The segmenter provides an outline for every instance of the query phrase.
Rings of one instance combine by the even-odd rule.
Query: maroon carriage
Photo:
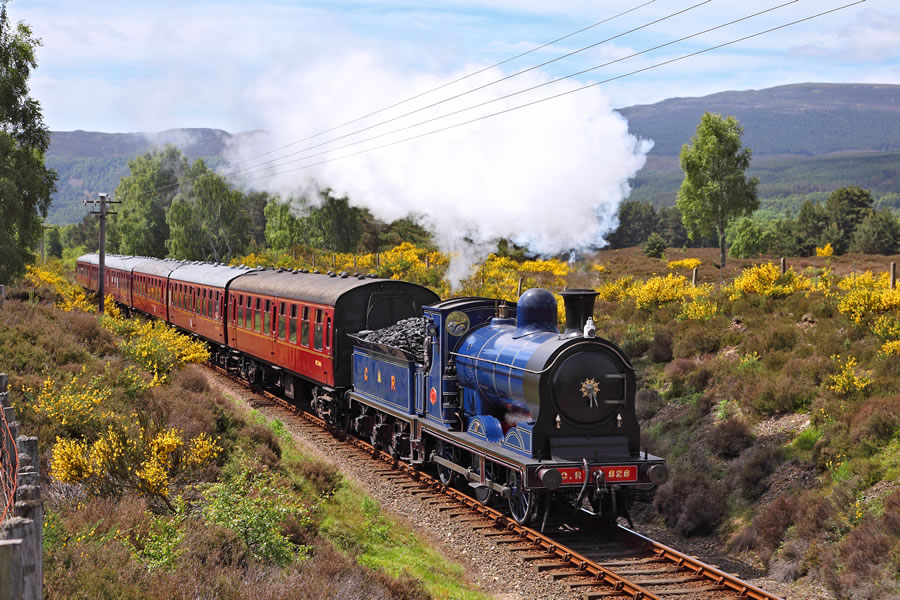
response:
[[[219,345],[222,351],[226,342],[225,331],[225,300],[228,284],[236,277],[249,271],[246,267],[239,267],[202,263],[181,263],[168,276],[169,322],[180,328],[194,333]]]
[[[245,377],[259,382],[264,378],[282,385],[290,398],[309,398],[308,392],[318,393],[351,386],[351,356],[353,344],[347,333],[381,328],[408,317],[420,315],[422,307],[437,301],[438,297],[428,289],[418,285],[396,280],[341,274],[320,274],[279,269],[249,271],[232,281],[228,289],[229,315],[228,345],[240,353],[240,368]]]

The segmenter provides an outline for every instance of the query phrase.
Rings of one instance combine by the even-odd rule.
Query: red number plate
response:
[[[638,482],[637,469],[636,465],[629,465],[627,466],[613,466],[591,467],[591,474],[602,471],[606,482]],[[583,483],[584,479],[584,472],[582,468],[576,467],[560,468],[559,470],[562,476],[562,483]]]

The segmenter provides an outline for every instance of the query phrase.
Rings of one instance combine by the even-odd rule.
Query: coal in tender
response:
[[[424,345],[427,319],[423,317],[410,317],[388,327],[366,333],[361,331],[360,336],[368,341],[381,344],[402,350],[411,355],[419,362],[424,362]]]

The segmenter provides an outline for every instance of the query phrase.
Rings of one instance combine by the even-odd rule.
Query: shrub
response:
[[[650,358],[653,362],[664,363],[671,361],[673,357],[673,343],[671,334],[667,330],[659,329],[654,333],[654,337],[648,349]]]
[[[749,428],[743,420],[732,417],[722,423],[713,427],[710,433],[708,441],[710,449],[720,456],[727,458],[732,458],[736,457],[753,442],[753,436]]]
[[[884,443],[890,440],[895,433],[900,429],[900,407],[896,397],[880,397],[868,400],[856,410],[852,416],[851,433],[851,439],[855,444],[862,440],[867,440],[876,443]]]
[[[794,514],[798,504],[797,495],[787,494],[778,497],[772,502],[762,507],[760,512],[753,521],[750,531],[751,546],[757,549],[764,561],[768,561],[768,559],[781,542],[788,528],[794,521]]]
[[[259,560],[279,565],[283,565],[306,557],[309,548],[291,543],[281,532],[283,522],[289,516],[308,518],[308,508],[296,502],[277,486],[269,475],[252,476],[249,471],[245,470],[229,480],[207,485],[203,492],[202,514],[206,521],[230,528],[246,543],[252,555]]]
[[[692,321],[686,321],[687,326],[682,328],[676,333],[673,348],[673,353],[676,358],[685,357],[690,357],[717,352],[720,346],[720,338],[716,333],[698,322]]]
[[[209,382],[205,372],[199,366],[191,365],[179,373],[173,382],[177,386],[191,392],[200,394],[209,390]]]
[[[681,268],[689,270],[693,270],[694,268],[698,268],[701,264],[701,260],[696,258],[686,258],[678,260],[671,261],[666,265],[670,269],[677,269]]]
[[[644,252],[645,255],[652,258],[662,258],[667,247],[667,242],[662,236],[655,232],[650,234],[645,243]]]
[[[755,397],[750,397],[750,405],[756,413],[770,415],[787,413],[808,407],[816,396],[817,389],[815,385],[797,374],[783,372],[767,378],[755,391]]]
[[[763,447],[756,450],[736,464],[736,486],[741,489],[745,498],[751,501],[758,499],[768,488],[768,478],[775,470],[783,459],[783,452],[778,448]]]
[[[793,348],[796,344],[798,336],[797,328],[792,325],[777,325],[768,330],[765,335],[765,341],[766,349],[774,351],[789,350]]]
[[[798,274],[790,269],[782,275],[779,267],[769,262],[748,268],[741,273],[728,288],[727,292],[730,299],[734,300],[743,296],[756,296],[774,298],[783,298],[796,292],[810,289],[811,283],[809,279]]]
[[[654,499],[654,508],[665,519],[666,523],[684,537],[709,533],[715,530],[724,515],[726,495],[724,487],[720,483],[711,481],[706,475],[695,473],[691,474],[683,473],[676,476],[658,489]]]
[[[836,549],[828,552],[821,570],[829,586],[839,597],[857,599],[896,597],[900,590],[896,575],[897,569],[896,557],[897,541],[900,536],[900,491],[894,491],[885,501],[884,511],[881,516],[867,515],[861,524],[850,532],[839,544]]]
[[[324,495],[329,494],[335,490],[342,480],[341,471],[331,464],[320,461],[300,461],[292,465],[297,473],[312,485],[318,495]]]
[[[655,390],[647,388],[642,388],[637,391],[635,402],[637,418],[642,421],[651,419],[661,408],[664,404],[663,398]]]

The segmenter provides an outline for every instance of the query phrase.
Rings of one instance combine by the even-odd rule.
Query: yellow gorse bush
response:
[[[222,451],[217,440],[203,433],[191,440],[184,451],[185,442],[181,430],[168,429],[151,433],[136,425],[118,424],[111,425],[92,442],[82,439],[69,439],[58,437],[52,451],[51,476],[62,482],[83,484],[90,493],[98,495],[117,493],[127,488],[149,495],[167,499],[172,478],[183,471],[211,464]]]
[[[848,292],[838,301],[838,310],[850,319],[854,324],[861,325],[870,318],[879,313],[895,312],[900,310],[900,289],[863,288],[859,287]]]
[[[852,356],[848,356],[842,363],[840,355],[833,355],[832,358],[838,365],[839,369],[838,373],[829,376],[830,383],[826,386],[828,389],[843,395],[850,395],[865,390],[872,382],[872,371],[860,370],[860,374],[857,374],[857,359]]]
[[[829,257],[833,255],[833,248],[830,242],[823,247],[816,247],[815,251],[817,257]]]
[[[124,355],[133,360],[153,376],[152,385],[157,385],[165,380],[172,371],[187,364],[206,362],[209,358],[209,352],[205,344],[179,332],[162,321],[106,317],[103,324],[122,338],[120,349]]]
[[[697,298],[684,303],[680,316],[689,320],[694,320],[707,321],[716,315],[718,311],[718,306],[716,302],[708,298]]]
[[[692,270],[695,268],[699,268],[701,264],[701,260],[694,258],[687,258],[669,262],[667,266],[670,269],[683,269]]]
[[[900,340],[892,340],[884,343],[881,348],[881,353],[885,356],[900,355]]]
[[[791,268],[782,275],[779,267],[770,262],[750,267],[743,271],[733,282],[730,286],[726,286],[726,291],[730,300],[735,300],[743,296],[753,295],[765,297],[782,298],[799,291],[809,290],[812,286],[812,282],[807,278],[797,273]]]
[[[26,265],[25,285],[32,288],[49,287],[55,291],[57,297],[55,303],[58,308],[68,312],[75,310],[86,312],[92,312],[96,310],[95,306],[89,302],[82,288],[69,282],[62,274],[62,268],[60,264],[55,262],[42,265]]]
[[[442,296],[450,290],[444,278],[449,262],[449,256],[443,253],[417,247],[411,243],[405,242],[377,255],[372,253],[366,254],[338,253],[316,250],[314,262],[311,255],[302,253],[293,255],[289,253],[254,253],[233,259],[230,264],[237,265],[241,264],[252,267],[280,267],[292,269],[304,268],[312,270],[357,273],[374,273],[381,277],[404,280],[429,287]]]
[[[598,298],[610,302],[622,302],[628,297],[630,288],[635,285],[633,276],[623,276],[613,281],[605,283],[595,289],[599,293]]]
[[[48,378],[42,382],[40,389],[34,397],[32,407],[35,412],[46,417],[71,431],[79,431],[95,418],[95,408],[109,398],[111,391],[102,386],[98,378],[86,378],[86,366],[80,372],[72,375],[63,384],[52,378]],[[28,395],[34,394],[34,390],[27,388],[22,390]]]
[[[674,302],[709,295],[713,289],[711,284],[693,287],[684,276],[670,273],[664,277],[656,276],[642,282],[638,282],[628,288],[627,295],[633,298],[637,307],[643,309],[658,307]]]

